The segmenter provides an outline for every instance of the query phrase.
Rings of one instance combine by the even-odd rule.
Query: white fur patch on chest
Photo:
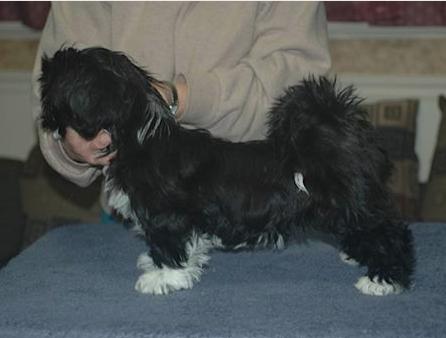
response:
[[[129,196],[121,190],[119,189],[112,189],[108,194],[108,205],[121,215],[122,217],[130,219],[133,213],[132,212]]]
[[[121,189],[116,187],[112,179],[107,179],[105,187],[106,192],[107,196],[107,202],[109,207],[111,208],[126,220],[130,220],[134,225],[133,230],[138,233],[144,233],[142,229],[139,221],[132,209],[129,196]]]

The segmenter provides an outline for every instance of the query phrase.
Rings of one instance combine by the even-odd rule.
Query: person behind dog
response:
[[[322,75],[328,71],[331,64],[328,47],[325,12],[322,4],[315,2],[191,2],[137,2],[133,3],[113,2],[53,2],[40,42],[33,72],[33,116],[37,120],[41,113],[38,81],[41,71],[41,57],[45,54],[51,56],[62,46],[74,46],[78,48],[101,46],[125,53],[160,80],[172,81],[178,95],[178,106],[175,113],[177,121],[188,128],[206,128],[214,135],[233,141],[245,141],[265,138],[267,112],[274,101],[287,87],[295,84],[309,74]],[[83,139],[75,130],[68,128],[63,139],[42,130],[37,123],[40,147],[45,158],[52,167],[67,179],[81,186],[89,186],[101,173],[101,167],[108,165],[115,153],[104,156],[103,150],[112,144],[111,136],[104,130],[90,140]],[[157,88],[167,103],[172,103],[173,95],[171,85],[161,85]]]

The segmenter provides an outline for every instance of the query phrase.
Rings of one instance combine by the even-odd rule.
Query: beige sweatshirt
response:
[[[207,128],[212,134],[234,141],[243,141],[264,138],[266,130],[266,114],[274,100],[286,87],[296,83],[308,74],[322,74],[328,71],[330,63],[327,41],[326,20],[323,5],[315,2],[89,2],[54,2],[41,38],[33,74],[34,116],[36,120],[40,114],[39,93],[40,59],[44,52],[50,56],[63,45],[81,48],[93,46],[100,46],[124,52],[159,79],[172,81],[179,74],[184,74],[188,85],[189,95],[181,122],[184,126]],[[54,140],[50,134],[38,128],[41,149],[49,164],[62,175],[81,186],[87,186],[100,174],[101,170],[69,160],[59,141]]]

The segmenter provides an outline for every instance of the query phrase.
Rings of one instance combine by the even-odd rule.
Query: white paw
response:
[[[208,262],[210,258],[207,254],[210,248],[214,245],[207,235],[200,236],[194,233],[186,245],[187,260],[183,262],[181,268],[171,268],[164,265],[160,269],[155,265],[151,257],[146,253],[141,254],[137,260],[137,267],[145,272],[138,278],[134,288],[140,293],[157,295],[166,294],[176,290],[187,289],[191,289],[194,283],[199,281],[204,267]]]
[[[155,268],[152,258],[146,253],[145,252],[141,254],[140,254],[137,260],[137,264],[136,265],[138,269],[143,270],[145,271],[150,270]]]
[[[342,261],[347,264],[353,266],[358,266],[359,264],[356,260],[352,258],[344,252],[340,251],[342,252],[339,252],[339,256]]]
[[[135,285],[135,290],[143,294],[164,295],[176,290],[191,289],[194,282],[199,280],[202,271],[199,267],[193,268],[184,268],[174,269],[163,266],[163,268],[154,268],[143,273],[138,279]]]
[[[364,294],[378,296],[384,296],[392,294],[398,294],[402,292],[403,288],[398,284],[392,284],[385,281],[379,281],[377,276],[374,277],[372,281],[368,276],[362,276],[355,285],[358,290]]]

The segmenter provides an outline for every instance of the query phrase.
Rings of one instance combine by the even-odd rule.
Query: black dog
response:
[[[152,85],[159,82],[129,60],[125,55],[102,48],[76,49],[67,47],[57,52],[52,58],[44,57],[42,62],[41,91],[43,128],[63,134],[68,125],[88,140],[102,129],[110,131],[117,156],[108,169],[106,176],[110,204],[124,217],[142,229],[149,247],[149,254],[142,254],[138,260],[138,267],[144,270],[134,287],[142,293],[165,294],[174,290],[191,288],[194,282],[199,280],[204,266],[208,260],[207,251],[214,246],[229,249],[263,247],[283,247],[299,229],[311,227],[336,236],[345,256],[368,268],[366,276],[360,278],[356,286],[363,293],[377,295],[396,293],[409,286],[414,264],[412,236],[406,224],[400,220],[386,184],[391,173],[392,165],[377,144],[375,132],[358,106],[360,102],[351,88],[337,89],[335,82],[324,78],[310,78],[287,90],[269,113],[269,132],[265,141],[234,143],[213,137],[206,130],[188,130],[176,123],[168,105]]]

